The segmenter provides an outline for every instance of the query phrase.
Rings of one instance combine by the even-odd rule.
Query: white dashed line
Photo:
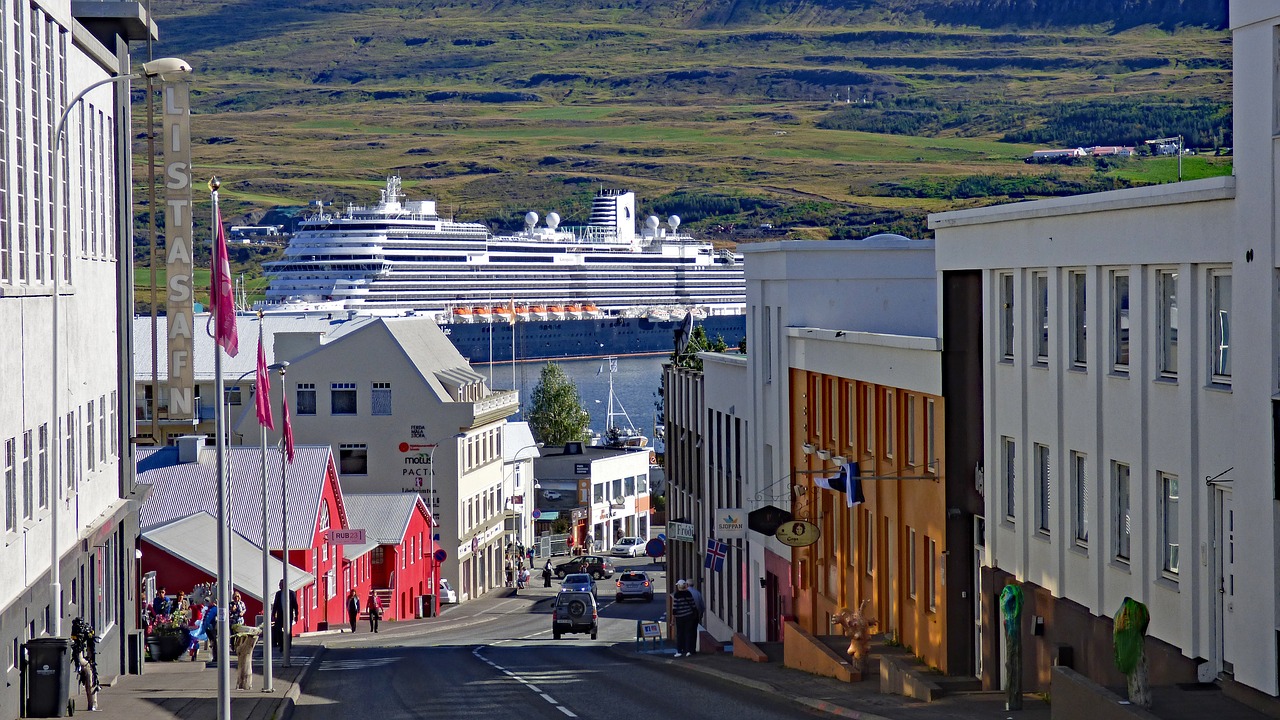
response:
[[[574,718],[578,716],[551,696],[543,692],[528,680],[505,668],[480,653],[484,646],[475,648],[472,652],[473,656],[522,684],[568,717]]]

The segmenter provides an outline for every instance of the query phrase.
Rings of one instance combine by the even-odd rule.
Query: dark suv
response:
[[[553,637],[557,640],[565,633],[589,633],[593,640],[597,638],[598,626],[598,611],[594,596],[590,592],[570,591],[563,591],[556,596],[553,611]]]
[[[556,578],[561,579],[569,574],[580,573],[585,573],[596,579],[612,578],[614,569],[612,563],[605,557],[597,555],[583,555],[563,563],[555,567],[554,572]]]

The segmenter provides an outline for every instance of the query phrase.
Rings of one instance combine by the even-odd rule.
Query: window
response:
[[[1178,369],[1177,347],[1178,342],[1177,271],[1158,271],[1156,281],[1157,300],[1159,307],[1159,314],[1157,318],[1158,353],[1159,371],[1163,377],[1176,377]]]
[[[17,493],[16,470],[16,438],[10,438],[5,441],[5,451],[4,455],[5,463],[4,475],[5,485],[5,525],[6,531],[16,531],[17,525]]]
[[[1112,275],[1112,361],[1113,369],[1120,372],[1127,372],[1129,363],[1130,322],[1129,311],[1130,307],[1129,288],[1129,275],[1117,272]]]
[[[1113,518],[1115,530],[1115,558],[1126,561],[1130,558],[1131,535],[1130,500],[1130,467],[1126,464],[1113,462],[1112,469],[1114,488],[1114,505]]]
[[[1037,481],[1037,528],[1039,532],[1046,534],[1050,533],[1051,497],[1052,492],[1050,470],[1049,447],[1035,443],[1033,448],[1036,465]]]
[[[1016,516],[1016,448],[1014,440],[1004,436],[1001,440],[1001,465],[1003,474],[1005,502],[1005,511],[1006,519],[1012,521]]]
[[[99,456],[100,461],[105,463],[107,456],[107,446],[111,443],[111,439],[107,435],[106,396],[104,395],[99,398],[98,411]]]
[[[86,431],[86,441],[85,450],[87,465],[87,469],[91,471],[95,470],[95,446],[94,435],[95,413],[95,402],[91,399],[87,404],[87,411],[84,416]]]
[[[907,418],[906,419],[905,438],[907,449],[907,462],[909,466],[916,466],[916,405],[914,396],[906,393],[905,400]]]
[[[41,508],[49,508],[49,461],[48,457],[49,443],[49,434],[48,423],[41,425],[39,429],[38,448],[39,459],[38,466],[39,488],[39,504]]]
[[[355,383],[331,383],[331,415],[357,415],[357,392]]]
[[[1034,338],[1035,348],[1035,361],[1040,364],[1046,364],[1048,359],[1049,334],[1048,281],[1047,272],[1034,272],[1031,281],[1034,318],[1036,333]]]
[[[864,520],[863,524],[865,536],[865,543],[866,561],[865,559],[866,573],[869,575],[873,574],[875,565],[875,517],[869,509],[864,511]]]
[[[865,446],[865,452],[874,456],[876,439],[875,408],[875,388],[871,385],[867,385],[864,392],[865,398],[865,409],[866,413],[865,424],[866,431]]]
[[[1210,343],[1212,379],[1215,383],[1230,383],[1231,367],[1229,348],[1230,334],[1230,318],[1232,287],[1232,275],[1224,273],[1217,272],[1210,275],[1210,303],[1211,313],[1210,322],[1211,344]]]
[[[935,400],[927,399],[925,405],[925,449],[924,466],[925,472],[932,473],[936,472],[936,447]]]
[[[1070,353],[1073,366],[1079,368],[1087,368],[1087,275],[1083,272],[1071,272],[1069,276],[1070,306],[1072,329]]]
[[[372,382],[371,407],[371,414],[379,416],[388,416],[392,415],[392,405],[391,382]]]
[[[884,394],[884,407],[883,411],[884,431],[884,439],[885,443],[884,454],[888,457],[893,457],[895,450],[895,427],[894,406],[895,398],[892,390],[886,390]]]
[[[926,588],[928,607],[930,611],[935,611],[937,608],[936,600],[937,596],[936,575],[936,542],[932,539],[926,538],[926,562],[925,566],[926,576]]]
[[[763,311],[763,334],[762,341],[763,351],[761,356],[762,368],[765,384],[771,383],[772,379],[772,364],[771,360],[772,348],[772,308],[769,306],[764,306]]]
[[[23,461],[22,468],[23,482],[22,486],[23,494],[23,517],[28,520],[34,517],[34,475],[33,464],[35,460],[33,438],[32,431],[28,430],[23,433]]]
[[[339,471],[342,476],[353,475],[367,475],[368,468],[367,463],[367,445],[362,443],[347,443],[339,445]]]
[[[228,387],[225,392],[225,404],[232,406],[238,406],[242,404],[242,394],[240,386],[234,386]]]
[[[916,531],[908,526],[908,545],[907,549],[908,557],[908,584],[909,596],[914,599],[917,595],[917,560]]]
[[[998,276],[1000,299],[1000,345],[1002,358],[1006,360],[1012,360],[1014,353],[1015,316],[1014,311],[1014,286],[1012,274],[1004,273]]]
[[[1072,509],[1073,523],[1073,535],[1077,545],[1086,546],[1088,539],[1088,493],[1086,455],[1074,451],[1071,455],[1072,471],[1072,489],[1073,505]]]
[[[317,402],[315,383],[299,383],[296,387],[296,411],[298,415],[316,415],[317,411]]]
[[[1160,473],[1161,501],[1161,545],[1163,549],[1163,570],[1167,573],[1175,575],[1179,572],[1179,544],[1178,511],[1179,490],[1177,476],[1164,473]]]

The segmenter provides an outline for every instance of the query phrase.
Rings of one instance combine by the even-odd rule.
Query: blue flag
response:
[[[816,486],[835,491],[845,493],[847,506],[852,507],[865,501],[858,465],[855,461],[844,465],[837,476],[830,478],[815,478],[813,482]]]

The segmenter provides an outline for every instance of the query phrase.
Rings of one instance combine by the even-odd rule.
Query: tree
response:
[[[527,415],[529,424],[535,439],[548,445],[561,445],[567,442],[585,440],[588,436],[589,414],[582,406],[576,385],[556,362],[545,364],[538,385],[533,389],[530,408]]]

